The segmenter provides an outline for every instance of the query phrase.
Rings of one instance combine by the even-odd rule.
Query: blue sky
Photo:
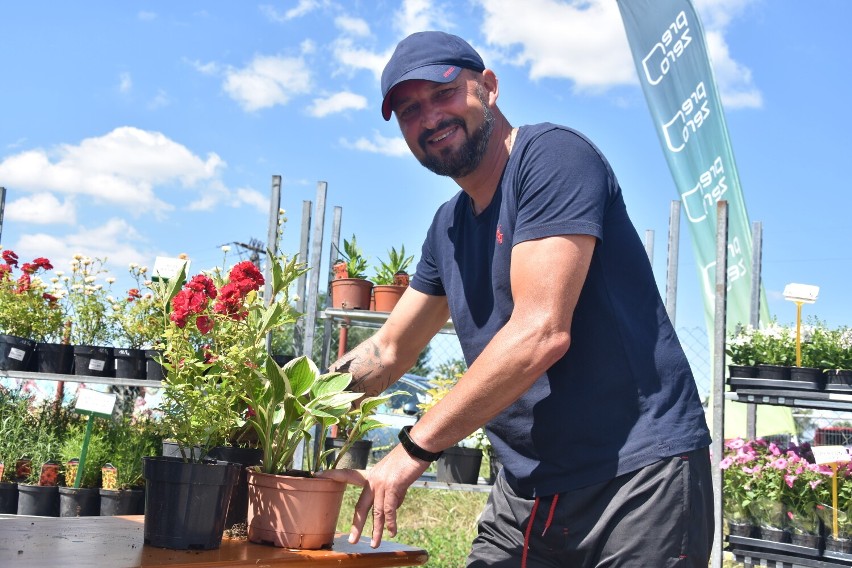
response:
[[[458,190],[453,182],[424,170],[409,154],[394,120],[385,123],[380,116],[379,74],[397,41],[415,30],[442,29],[469,39],[500,78],[500,107],[514,125],[548,121],[569,125],[587,134],[607,155],[621,183],[637,231],[655,230],[654,269],[663,286],[669,204],[677,195],[637,80],[615,0],[337,1],[303,0],[269,3],[235,2],[74,2],[5,2],[0,9],[0,184],[8,189],[1,243],[26,259],[44,255],[64,269],[75,252],[106,259],[114,276],[123,277],[129,262],[151,265],[157,255],[189,254],[195,271],[221,262],[220,244],[265,239],[271,176],[282,175],[282,205],[289,219],[281,248],[297,252],[303,200],[314,200],[317,181],[328,181],[328,221],[333,206],[342,206],[343,236],[354,234],[374,264],[393,245],[416,255],[435,208]],[[819,301],[804,310],[834,326],[852,325],[850,225],[852,206],[846,169],[850,161],[852,114],[849,110],[852,2],[833,0],[804,4],[787,0],[695,0],[704,25],[750,219],[764,222],[764,280],[770,312],[786,323],[795,320],[795,307],[780,296],[787,282],[820,285]],[[703,326],[700,294],[686,228],[683,224],[677,326]]]

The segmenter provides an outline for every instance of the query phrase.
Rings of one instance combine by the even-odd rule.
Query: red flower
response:
[[[8,265],[13,266],[18,266],[18,255],[11,250],[4,250],[1,255],[3,259]]]
[[[208,316],[199,316],[196,320],[196,325],[198,329],[202,334],[206,334],[210,332],[214,326],[215,320]]]
[[[257,291],[265,282],[262,274],[252,262],[248,261],[244,261],[235,265],[231,270],[229,274],[229,281],[232,283],[237,282],[241,291],[244,295],[250,291]]]
[[[40,268],[47,270],[52,270],[53,266],[47,258],[39,257],[31,261]]]
[[[31,281],[29,273],[24,273],[19,277],[18,281],[18,285],[16,293],[21,293],[25,292],[30,289]]]
[[[42,294],[42,298],[48,301],[50,306],[51,307],[55,307],[58,300],[59,299],[55,296],[46,292]]]
[[[184,287],[199,293],[205,293],[211,299],[215,299],[217,296],[217,291],[214,283],[212,279],[204,275],[199,274],[193,277]]]
[[[31,274],[35,273],[38,269],[39,268],[37,265],[30,263],[25,263],[20,267],[22,271],[23,272],[27,274]]]
[[[231,282],[222,287],[220,294],[214,306],[214,312],[230,316],[233,319],[245,319],[245,313],[241,313],[243,295],[241,293],[237,283]]]
[[[141,292],[137,289],[133,288],[128,290],[128,294],[127,301],[131,302],[142,297]]]
[[[6,264],[0,264],[0,280],[3,280],[7,278],[11,273],[12,268],[10,265]]]

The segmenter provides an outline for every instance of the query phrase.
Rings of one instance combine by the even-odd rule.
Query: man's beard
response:
[[[442,151],[439,156],[429,155],[426,150],[427,140],[437,131],[457,125],[467,133],[466,125],[462,119],[458,118],[443,121],[435,128],[423,133],[419,138],[418,142],[424,151],[424,157],[419,160],[421,164],[436,174],[458,179],[470,174],[478,167],[485,153],[494,126],[495,118],[484,98],[484,93],[481,86],[477,86],[477,95],[482,105],[483,113],[483,123],[472,134],[468,133],[468,136],[462,147],[457,150],[447,149]]]

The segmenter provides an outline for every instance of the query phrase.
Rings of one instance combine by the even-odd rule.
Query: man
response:
[[[483,425],[503,466],[482,516],[467,566],[644,566],[707,566],[712,542],[713,511],[708,448],[710,439],[691,372],[660,297],[642,244],[626,212],[620,187],[606,160],[595,146],[578,132],[548,123],[514,128],[497,108],[498,79],[472,47],[458,37],[440,32],[421,32],[399,43],[382,75],[383,118],[395,115],[412,154],[432,172],[450,177],[462,188],[433,218],[411,286],[381,329],[330,367],[353,373],[353,389],[378,395],[407,370],[451,315],[469,368],[449,394],[400,437],[402,442],[368,472],[342,471],[325,475],[364,486],[356,507],[350,539],[359,538],[371,507],[373,512],[372,546],[378,546],[384,531],[397,534],[397,511],[409,487],[441,452]]]

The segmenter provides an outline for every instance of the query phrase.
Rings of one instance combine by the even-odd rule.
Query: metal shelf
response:
[[[385,322],[390,314],[389,312],[379,312],[368,310],[346,310],[342,309],[328,308],[323,313],[323,317],[351,322],[361,322],[371,324],[381,324]],[[441,333],[455,333],[454,325],[451,319],[442,328]]]
[[[84,375],[76,375],[45,373],[17,371],[0,370],[0,377],[28,380],[48,380],[58,382],[75,382],[80,383],[103,384],[117,386],[129,386],[159,388],[162,384],[162,381],[132,379],[109,377],[100,377]]]
[[[736,391],[726,392],[725,399],[745,403],[816,409],[847,411],[852,411],[852,390],[849,394],[836,392],[774,389],[746,388],[738,387]]]

